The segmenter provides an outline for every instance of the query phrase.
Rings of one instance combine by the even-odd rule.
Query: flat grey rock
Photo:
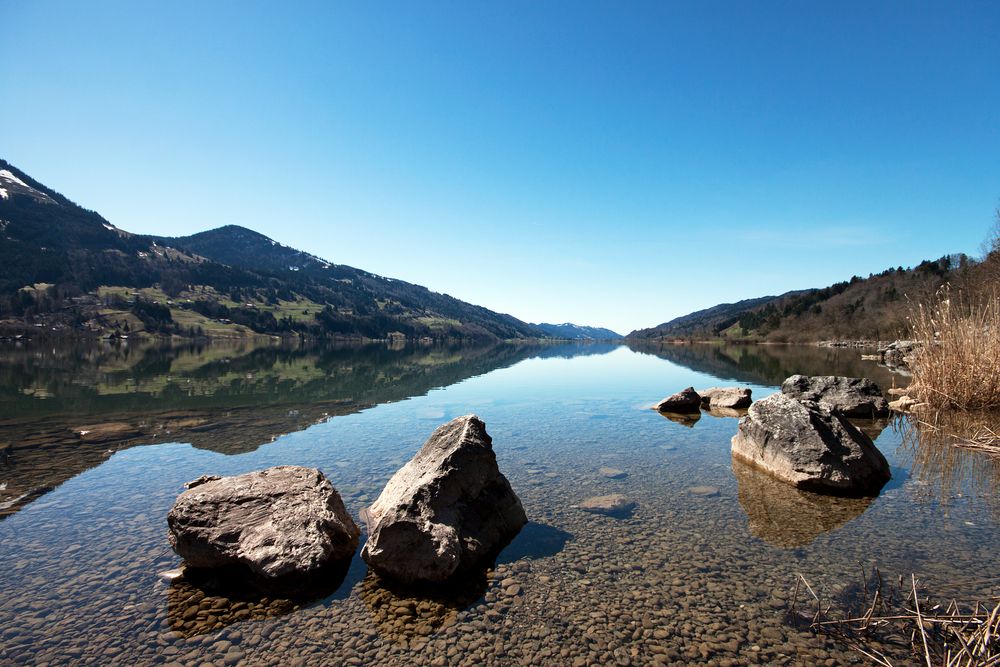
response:
[[[816,402],[845,417],[860,418],[868,418],[887,417],[890,412],[887,401],[878,385],[866,378],[855,378],[839,376],[816,376],[794,375],[783,381],[781,388],[782,393],[792,398]]]
[[[634,501],[622,494],[607,494],[609,495],[595,496],[587,499],[581,502],[579,506],[582,510],[593,513],[617,517],[624,517],[630,515],[637,505]]]
[[[697,391],[701,398],[702,407],[713,409],[737,409],[748,408],[752,402],[752,389],[745,387],[714,387]]]

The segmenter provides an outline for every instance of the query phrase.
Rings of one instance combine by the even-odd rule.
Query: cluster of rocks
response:
[[[880,356],[880,361],[887,367],[895,369],[908,369],[915,353],[921,344],[917,341],[907,340],[897,340],[883,347],[880,346],[876,353]]]
[[[375,573],[404,584],[439,583],[453,581],[488,564],[528,521],[522,504],[499,469],[484,422],[473,414],[452,420],[435,431],[411,461],[393,475],[374,504],[362,513],[370,534],[361,555]],[[334,487],[318,469],[293,466],[281,466],[231,477],[206,476],[189,483],[168,514],[169,541],[188,567],[203,569],[236,568],[251,575],[251,581],[268,587],[295,588],[329,576],[330,569],[345,568],[356,552],[361,533]]]
[[[688,387],[658,402],[654,407],[658,412],[683,415],[688,414],[699,414],[702,409],[709,411],[740,410],[749,408],[752,402],[752,390],[745,387],[715,387],[697,391],[692,387]]]
[[[737,434],[732,438],[732,452],[734,457],[802,490],[845,496],[875,495],[891,477],[887,461],[864,432],[847,418],[873,418],[889,416],[889,406],[879,387],[869,379],[834,376],[813,376],[793,375],[783,382],[780,392],[756,403],[740,421]]]
[[[867,495],[877,493],[890,477],[888,463],[869,438],[829,404],[794,397],[784,393],[776,393],[754,404],[739,422],[737,434],[732,439],[732,456],[800,489],[837,495]]]
[[[885,418],[890,415],[890,406],[879,387],[868,378],[793,375],[782,383],[781,392],[752,404],[750,388],[716,387],[699,392],[689,387],[659,402],[655,408],[663,414],[700,414],[700,410],[743,410],[731,447],[733,457],[799,489],[836,495],[861,496],[877,493],[890,477],[889,466],[868,435],[848,420]]]

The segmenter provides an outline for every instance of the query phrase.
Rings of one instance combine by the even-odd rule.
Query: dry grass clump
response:
[[[979,409],[1000,407],[1000,295],[996,292],[975,300],[965,299],[960,293],[953,295],[947,286],[940,290],[931,301],[916,305],[910,318],[913,336],[923,344],[910,364],[913,378],[910,388],[915,397],[937,409]]]
[[[891,667],[897,664],[920,664],[926,667],[989,667],[1000,665],[1000,599],[994,599],[986,604],[976,602],[970,605],[961,605],[954,601],[944,604],[936,604],[919,594],[916,577],[912,575],[906,584],[901,576],[893,586],[885,584],[878,569],[874,566],[871,578],[864,578],[864,588],[856,604],[836,612],[831,605],[824,605],[803,576],[798,574],[795,592],[787,618],[794,625],[806,624],[815,631],[832,637],[844,643],[876,664]],[[797,608],[802,585],[808,593],[804,610]]]

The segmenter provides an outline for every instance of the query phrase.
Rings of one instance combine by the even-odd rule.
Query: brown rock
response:
[[[483,565],[514,537],[527,522],[524,509],[497,465],[491,439],[482,421],[473,414],[453,420],[437,429],[413,458],[391,478],[378,498],[366,512],[370,534],[361,556],[379,574],[406,584],[443,582],[471,571]]]
[[[711,409],[735,409],[748,408],[752,402],[752,389],[744,387],[714,387],[697,392],[701,398],[702,406]]]
[[[657,411],[682,414],[699,412],[701,404],[701,397],[691,386],[662,400],[654,406]]]
[[[318,469],[293,466],[281,466],[231,477],[205,476],[189,484],[187,490],[179,496],[167,517],[171,547],[193,568],[208,568],[241,565],[266,581],[309,575],[328,565],[349,560],[357,549],[360,531],[346,510],[338,493]]]

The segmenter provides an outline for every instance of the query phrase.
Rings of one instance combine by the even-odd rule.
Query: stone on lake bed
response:
[[[680,414],[695,413],[699,411],[702,401],[700,395],[695,391],[693,387],[688,387],[662,400],[653,407],[660,412],[667,412]]]
[[[182,565],[181,567],[165,571],[158,573],[158,577],[165,582],[170,583],[181,579],[184,577],[185,569]]]
[[[89,443],[99,443],[130,439],[142,436],[142,429],[127,423],[117,422],[106,423],[75,427],[72,430],[81,441]]]
[[[752,402],[752,389],[744,387],[714,387],[707,389],[701,390],[697,393],[700,395],[702,406],[711,409],[735,409],[748,408]]]
[[[380,575],[404,584],[441,583],[469,574],[483,566],[514,538],[528,521],[520,501],[499,469],[485,425],[476,415],[467,415],[453,420],[436,429],[417,454],[393,475],[378,498],[366,511],[370,535],[361,555],[371,568]]]
[[[580,503],[579,507],[584,511],[611,516],[629,516],[636,506],[636,503],[625,495],[621,494],[611,494],[588,498]]]
[[[616,468],[608,467],[601,467],[598,471],[601,476],[610,479],[624,479],[629,475],[624,471]]]
[[[890,477],[888,463],[866,434],[824,405],[795,399],[779,393],[754,403],[746,416],[740,420],[737,433],[732,439],[732,455],[798,488],[814,492],[838,495],[863,495],[876,494]]]
[[[178,497],[167,518],[171,547],[193,568],[242,566],[265,582],[285,582],[315,574],[326,567],[349,561],[357,549],[360,532],[333,486],[318,469],[295,466],[280,466],[230,477],[205,476],[188,484],[188,489]]]

